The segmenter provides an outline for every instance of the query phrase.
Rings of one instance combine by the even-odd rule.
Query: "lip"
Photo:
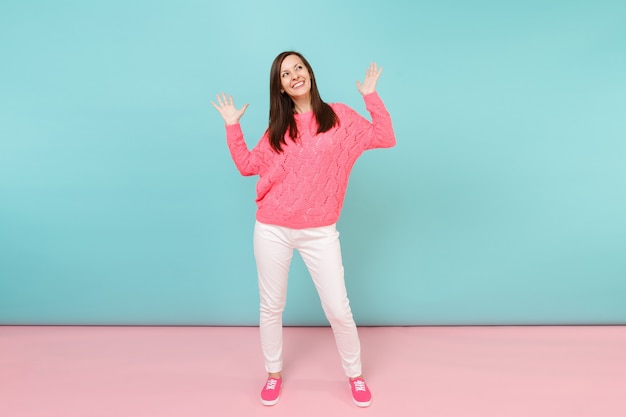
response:
[[[299,81],[295,83],[292,86],[292,88],[297,89],[295,88],[299,88],[303,86],[304,86],[305,82],[303,81]]]

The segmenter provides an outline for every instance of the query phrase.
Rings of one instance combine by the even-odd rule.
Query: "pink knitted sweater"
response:
[[[257,186],[257,220],[263,223],[299,229],[326,226],[337,222],[341,211],[351,170],[358,157],[367,149],[393,147],[396,142],[390,116],[378,94],[374,92],[363,97],[371,118],[371,123],[348,106],[340,103],[330,104],[338,116],[339,124],[325,133],[316,134],[317,125],[312,112],[295,115],[299,136],[295,142],[286,134],[286,145],[282,145],[283,153],[277,153],[270,147],[267,130],[251,152],[247,147],[240,124],[226,125],[227,143],[236,166],[243,176],[259,175]]]

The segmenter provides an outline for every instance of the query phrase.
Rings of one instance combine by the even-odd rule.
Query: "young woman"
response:
[[[371,123],[345,104],[326,104],[320,97],[312,67],[299,52],[287,51],[276,56],[270,71],[270,110],[268,128],[252,151],[247,147],[239,122],[249,104],[237,109],[231,96],[221,93],[212,104],[224,119],[228,146],[235,164],[242,175],[259,175],[256,200],[257,208],[254,235],[254,253],[257,265],[260,296],[260,336],[268,378],[261,392],[261,403],[274,406],[279,400],[282,380],[282,316],[286,301],[288,273],[294,248],[299,251],[311,275],[319,295],[323,309],[332,329],[345,372],[350,384],[354,402],[359,406],[365,407],[371,405],[371,393],[362,376],[359,338],[346,291],[339,238],[336,226],[343,203],[350,172],[357,158],[367,149],[392,147],[396,144],[390,116],[376,91],[376,85],[382,70],[373,62],[367,70],[363,83],[357,81],[356,85],[371,116]]]

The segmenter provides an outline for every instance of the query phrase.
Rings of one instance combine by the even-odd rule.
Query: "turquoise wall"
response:
[[[348,289],[357,323],[363,325],[482,324],[626,324],[626,3],[619,1],[330,1],[303,2],[253,1],[8,1],[0,5],[0,324],[121,324],[252,325],[257,323],[257,288],[252,246],[255,178],[240,177],[226,148],[222,120],[209,103],[220,90],[233,94],[237,104],[250,103],[242,124],[249,144],[255,144],[268,123],[268,72],[274,56],[286,48],[301,51],[314,66],[323,99],[343,102],[367,115],[355,85],[371,60],[385,67],[378,88],[394,120],[398,147],[367,152],[354,168],[340,224]],[[299,256],[293,262],[285,324],[296,325],[326,324],[317,296]]]

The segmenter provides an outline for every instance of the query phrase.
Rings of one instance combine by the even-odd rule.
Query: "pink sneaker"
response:
[[[261,393],[261,403],[266,406],[270,406],[274,405],[279,402],[280,395],[280,391],[282,379],[268,378],[264,387]]]
[[[350,379],[350,384],[354,403],[360,407],[367,407],[371,405],[372,399],[372,395],[365,382],[362,378],[356,378],[351,380]]]

